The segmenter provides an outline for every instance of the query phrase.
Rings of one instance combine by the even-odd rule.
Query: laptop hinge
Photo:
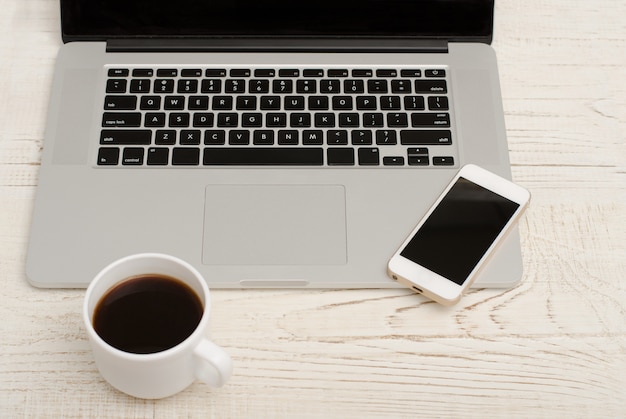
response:
[[[448,53],[448,44],[446,40],[387,39],[347,39],[343,38],[313,39],[253,38],[185,39],[153,39],[112,39],[107,42],[107,52],[321,52],[364,53],[384,52],[405,53]]]

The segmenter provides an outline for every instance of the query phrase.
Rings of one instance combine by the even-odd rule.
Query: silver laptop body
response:
[[[510,179],[508,152],[495,53],[490,46],[494,1],[386,1],[385,14],[377,11],[380,1],[361,1],[357,16],[336,2],[323,2],[307,8],[277,6],[264,14],[267,26],[251,25],[258,2],[251,2],[243,16],[226,10],[179,12],[165,1],[151,2],[155,11],[145,15],[117,3],[61,0],[64,43],[57,58],[26,266],[29,283],[39,287],[85,287],[101,268],[119,257],[138,252],[161,252],[179,256],[200,269],[211,287],[397,288],[385,274],[386,262],[461,165],[475,163]],[[473,287],[512,287],[522,278],[522,263],[518,231],[510,235]],[[284,103],[304,96],[305,107],[290,111],[273,108],[270,96]],[[237,84],[243,84],[243,95],[267,106],[250,110],[238,105]],[[210,105],[199,110],[178,109],[178,99]],[[230,110],[211,108],[225,95],[235,95]],[[427,9],[423,16],[411,13],[418,3]],[[158,96],[161,108],[143,110]],[[143,90],[134,79],[149,80],[149,90]],[[277,89],[287,80],[292,88],[285,94]],[[302,17],[281,27],[291,14]],[[339,85],[339,100],[328,92]],[[417,111],[412,106],[418,96],[423,102]],[[137,97],[129,102],[118,97],[127,94]],[[338,30],[335,22],[353,22]],[[346,99],[353,104],[348,110],[341,107]],[[353,116],[362,121],[360,126],[351,125]],[[212,16],[209,23],[193,15]],[[221,91],[210,91],[216,79]],[[233,117],[239,121],[237,126],[228,125]],[[378,92],[376,79],[386,87]],[[370,23],[375,19],[383,19],[377,27]],[[157,18],[169,16],[166,24]],[[168,141],[167,130],[176,140]]]

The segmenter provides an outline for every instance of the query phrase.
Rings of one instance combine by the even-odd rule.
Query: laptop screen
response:
[[[65,42],[77,40],[104,40],[116,38],[201,38],[205,37],[328,38],[342,37],[349,38],[389,38],[442,39],[456,41],[491,42],[494,0],[237,0],[61,0],[61,11],[63,38]]]

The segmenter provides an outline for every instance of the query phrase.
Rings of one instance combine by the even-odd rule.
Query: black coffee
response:
[[[175,278],[153,274],[147,274],[129,278],[111,289],[99,300],[94,313],[93,325],[99,336],[110,345],[126,352],[142,354],[160,352],[176,346],[190,336],[199,323],[203,313],[203,306],[201,300],[189,286]]]

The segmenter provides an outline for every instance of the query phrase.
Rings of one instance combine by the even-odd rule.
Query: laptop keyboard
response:
[[[97,161],[97,167],[143,166],[267,166],[426,167],[455,165],[456,148],[453,144],[449,86],[445,68],[262,68],[112,68],[106,68],[107,78]]]

